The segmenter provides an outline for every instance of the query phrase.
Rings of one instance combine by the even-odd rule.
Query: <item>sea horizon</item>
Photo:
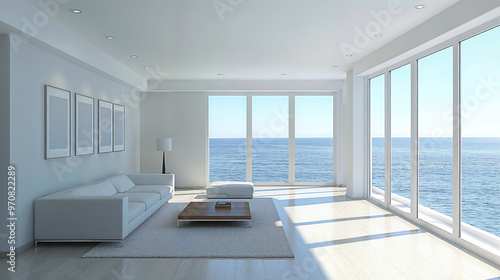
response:
[[[462,137],[462,213],[463,221],[500,237],[500,137]],[[428,207],[451,217],[453,213],[453,148],[452,137],[419,137],[419,204]],[[333,137],[297,137],[295,143],[295,181],[307,183],[334,183],[333,173],[334,163]],[[252,181],[257,182],[288,182],[289,138],[252,138]],[[209,181],[246,181],[246,138],[210,138],[209,149]],[[407,198],[411,198],[411,137],[392,137],[392,192]],[[374,186],[385,189],[385,144],[384,137],[374,137],[372,142],[372,182]]]

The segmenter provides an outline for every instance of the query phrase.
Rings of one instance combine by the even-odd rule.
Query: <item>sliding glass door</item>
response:
[[[453,72],[453,48],[449,47],[418,60],[418,159],[419,163],[418,174],[418,189],[419,207],[418,217],[448,232],[452,232],[453,202]]]
[[[209,181],[246,181],[246,96],[209,96]]]
[[[385,133],[385,75],[381,75],[374,78],[370,79],[369,90],[370,88],[370,105],[371,119],[370,123],[371,141],[371,195],[382,201],[385,201]]]
[[[252,96],[252,180],[255,182],[288,182],[289,176],[289,96]]]
[[[333,157],[334,153],[333,132],[333,96],[295,96],[295,182],[334,182],[334,166]]]
[[[500,120],[499,116],[500,108],[500,52],[498,48],[500,41],[500,26],[463,41],[460,45],[461,50],[461,169],[462,205],[461,209],[462,219],[462,237],[467,240],[473,241],[471,237],[471,228],[477,228],[486,236],[493,235],[500,238]]]
[[[458,36],[440,46],[402,62],[402,65],[375,73],[367,80],[370,107],[371,173],[370,197],[443,237],[454,241],[471,251],[491,260],[491,256],[499,256],[500,250],[500,117],[500,59],[500,25],[479,33],[479,29]],[[389,184],[386,179],[390,175]]]
[[[394,70],[390,71],[391,82],[390,86],[391,92],[391,183],[391,204],[403,211],[409,213],[411,212],[411,118],[411,65],[407,64]]]

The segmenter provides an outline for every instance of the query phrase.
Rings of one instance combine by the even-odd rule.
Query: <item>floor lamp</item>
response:
[[[170,151],[172,151],[172,138],[157,138],[157,151],[161,151],[163,152],[162,165],[162,174],[166,174],[165,153],[165,152]]]

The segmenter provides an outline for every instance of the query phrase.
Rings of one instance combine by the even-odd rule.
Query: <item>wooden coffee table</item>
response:
[[[190,202],[184,210],[178,215],[177,226],[180,226],[181,222],[200,221],[229,221],[248,222],[251,227],[251,216],[249,204],[248,202],[232,202],[230,207],[225,207],[215,208],[215,202]]]

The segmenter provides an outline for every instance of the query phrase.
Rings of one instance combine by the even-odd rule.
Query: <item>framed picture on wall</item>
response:
[[[45,159],[59,158],[71,156],[71,138],[70,134],[71,130],[70,99],[70,91],[46,85],[45,86]]]
[[[98,153],[107,153],[113,151],[113,104],[107,101],[99,100],[98,103]]]
[[[113,121],[114,119],[113,131],[114,135],[113,136],[113,151],[124,151],[125,149],[125,107],[122,105],[117,104],[113,104]]]
[[[78,94],[75,94],[75,155],[79,156],[82,155],[89,155],[94,154],[94,100],[93,98]]]

